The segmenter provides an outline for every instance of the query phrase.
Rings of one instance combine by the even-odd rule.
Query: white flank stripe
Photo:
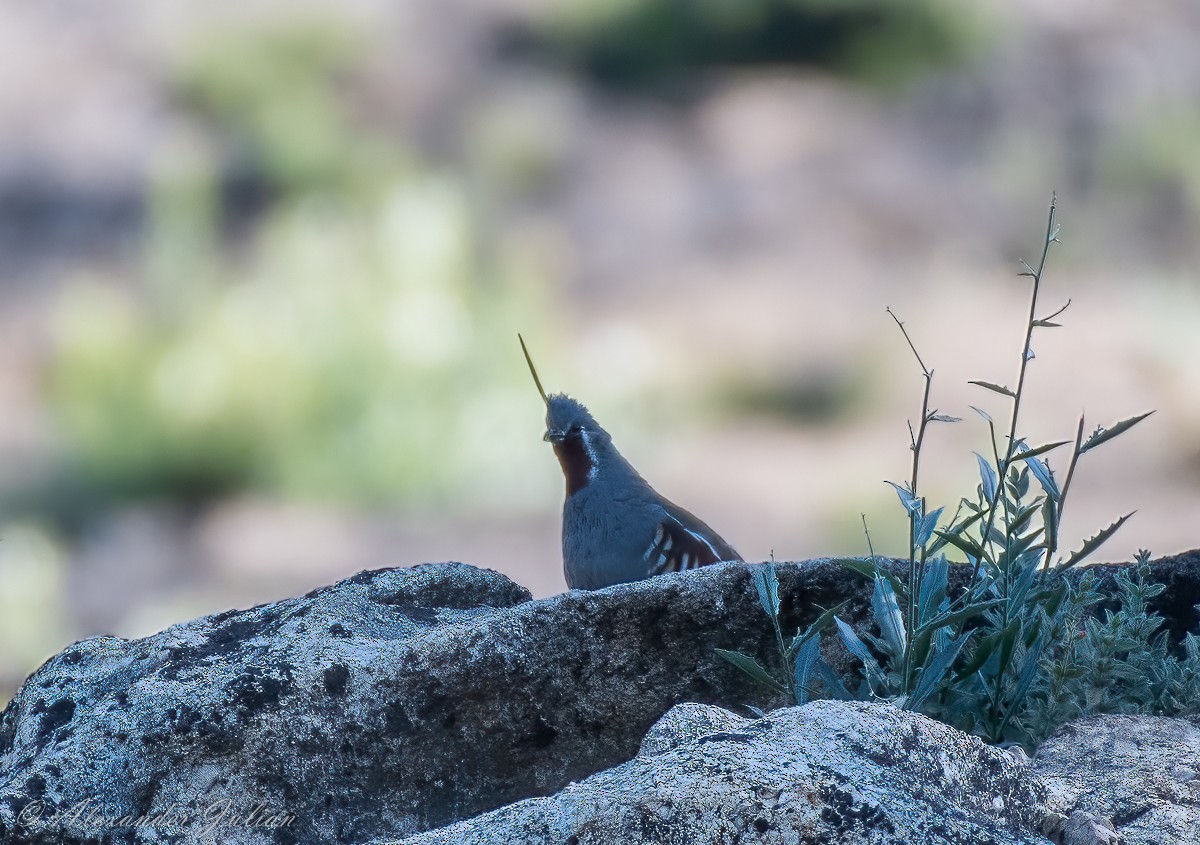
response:
[[[687,528],[678,520],[669,514],[667,515],[687,533],[699,541],[709,549],[717,560],[721,560],[721,555],[704,536]]]
[[[643,558],[646,560],[650,560],[654,551],[656,550],[658,542],[657,535],[650,543],[643,554]]]

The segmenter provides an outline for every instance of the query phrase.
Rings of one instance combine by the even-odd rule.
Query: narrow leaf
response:
[[[998,481],[996,472],[988,461],[979,453],[975,453],[978,461],[985,494],[987,501],[994,502],[996,497]]]
[[[835,617],[838,633],[843,642],[852,655],[862,663],[870,688],[875,689],[882,685],[884,678],[882,670],[875,658],[853,629],[839,617]]]
[[[754,581],[762,607],[768,616],[775,620],[779,615],[780,608],[779,591],[779,585],[774,563],[767,563],[755,568],[754,575]]]
[[[908,709],[919,710],[926,700],[937,688],[957,658],[961,650],[973,635],[975,631],[969,631],[953,640],[945,647],[937,651],[932,660],[927,663],[921,672],[915,688],[907,703]]]
[[[969,407],[978,415],[991,425],[993,421],[991,416],[986,412],[976,406],[970,405]]]
[[[934,511],[926,515],[921,521],[915,533],[914,545],[919,548],[923,548],[929,541],[940,517],[943,512],[944,508],[939,508]]]
[[[1020,572],[1016,582],[1010,593],[1009,602],[1011,607],[1018,608],[1023,604],[1026,594],[1031,587],[1040,570],[1039,566],[1044,550],[1041,546],[1027,551],[1017,558],[1014,568]]]
[[[972,539],[955,532],[943,531],[938,530],[934,533],[948,544],[962,551],[972,559],[972,562],[980,557],[982,552],[981,547]]]
[[[960,681],[973,675],[983,667],[993,656],[1001,634],[997,632],[986,636],[979,642],[965,664],[956,671],[956,678]]]
[[[796,655],[793,670],[796,705],[803,705],[807,703],[810,697],[810,680],[815,663],[820,657],[820,635],[818,634],[808,640]]]
[[[815,638],[819,638],[820,632],[824,630],[835,615],[843,609],[851,600],[847,599],[836,606],[822,612],[814,622],[802,633],[797,634],[787,648],[786,657],[790,660],[804,644]]]
[[[943,414],[934,413],[927,417],[928,422],[933,422],[956,423],[961,421],[962,418]]]
[[[1059,522],[1057,505],[1054,499],[1048,496],[1043,503],[1043,520],[1047,545],[1051,549],[1058,549],[1058,538]]]
[[[956,626],[988,611],[1004,603],[1004,599],[998,598],[984,601],[973,604],[951,613],[943,613],[921,626],[921,629],[937,628],[949,626]]]
[[[1050,468],[1038,457],[1022,456],[1026,461],[1030,469],[1049,498],[1056,504],[1061,499],[1061,492]]]
[[[1039,496],[1031,502],[1020,507],[1012,517],[1012,523],[1015,530],[1020,531],[1025,530],[1033,514],[1041,507],[1045,499]]]
[[[1022,499],[1028,494],[1030,477],[1028,466],[1022,466],[1019,471],[1014,466],[1012,472],[1015,476],[1015,480],[1013,484],[1014,495],[1018,500]]]
[[[939,639],[933,635],[946,629],[938,629],[938,632],[927,632],[915,635],[911,639],[911,643],[909,651],[909,666],[916,668],[924,666],[928,662],[931,646]]]
[[[990,382],[979,380],[971,380],[967,383],[985,388],[985,389],[1016,399],[1015,393],[1007,387],[995,384]]]
[[[838,559],[836,562],[847,568],[873,579],[877,571],[880,571],[881,567],[874,557],[866,558],[846,558]]]
[[[908,488],[907,485],[902,485],[889,481],[884,481],[895,489],[900,499],[906,510],[911,514],[918,515],[921,510],[921,503]]]
[[[918,608],[917,624],[922,627],[940,607],[945,597],[948,578],[949,565],[944,555],[938,555],[929,561],[922,579]]]
[[[945,531],[935,531],[939,538],[928,548],[928,554],[935,554],[948,544],[953,544],[947,539],[946,535],[961,537],[962,533],[983,517],[984,511],[979,509],[974,504],[963,500],[968,508],[974,511],[972,515],[961,522],[952,526]],[[978,556],[976,552],[972,552],[960,546],[955,546],[970,554]]]
[[[1066,303],[1062,307],[1050,314],[1040,320],[1036,321],[1035,324],[1040,323],[1048,323],[1066,311],[1072,303],[1072,299],[1068,299]]]
[[[897,574],[882,566],[872,558],[845,558],[834,561],[873,580],[876,575],[881,575],[887,579],[898,595],[907,596],[907,589],[902,580]]]
[[[884,578],[876,576],[872,600],[872,607],[887,650],[893,659],[901,661],[907,646],[907,634],[904,623],[904,618],[897,601],[895,592]]]
[[[1120,527],[1136,512],[1132,512],[1124,516],[1083,543],[1082,547],[1071,555],[1063,565],[1064,569],[1078,564],[1097,550],[1120,529]]]
[[[1123,433],[1155,412],[1151,411],[1146,413],[1120,421],[1109,428],[1098,428],[1080,448],[1079,453],[1082,454]]]
[[[998,526],[994,526],[988,530],[988,540],[1000,547],[1004,547],[1005,543],[1005,536]]]
[[[1011,621],[1001,634],[999,646],[997,676],[1002,677],[1006,673],[1018,638],[1023,628],[1023,621],[1019,615]]]
[[[1050,328],[1061,327],[1061,324],[1047,319],[1034,320],[1033,325],[1036,327]]]
[[[780,694],[785,692],[784,688],[751,656],[738,652],[718,648],[714,650],[718,655],[736,667],[755,681],[767,687]]]
[[[1019,682],[1013,693],[1009,707],[997,731],[997,735],[1003,735],[1004,730],[1013,716],[1022,706],[1029,691],[1037,677],[1040,666],[1041,654],[1045,644],[1045,634],[1038,637],[1026,656],[1026,662]]]
[[[1063,441],[1058,441],[1040,446],[1032,449],[1026,449],[1018,452],[1014,457],[1015,460],[1024,460],[1041,455],[1072,442],[1068,440]]]
[[[1043,527],[1039,527],[1025,535],[1013,538],[1009,542],[1006,551],[1011,559],[1016,558],[1025,553],[1042,534]]]
[[[833,699],[845,701],[853,700],[854,696],[847,690],[841,679],[825,660],[817,660],[816,665],[816,671],[827,691]]]

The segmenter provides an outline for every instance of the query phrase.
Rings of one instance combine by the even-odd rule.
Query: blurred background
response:
[[[1064,532],[1076,542],[1129,510],[1139,511],[1100,557],[1126,560],[1141,546],[1165,554],[1200,545],[1200,5],[1112,0],[417,0],[214,0],[210,3],[44,0],[0,5],[0,702],[44,658],[87,634],[139,636],[194,616],[292,595],[372,567],[451,559],[499,569],[543,597],[563,589],[558,536],[562,478],[542,435],[542,409],[515,339],[523,331],[547,386],[583,399],[633,463],[664,494],[703,516],[751,560],[865,553],[864,512],[878,552],[903,552],[904,515],[885,481],[908,477],[907,418],[919,414],[921,373],[884,307],[897,311],[935,374],[934,406],[964,422],[933,428],[923,472],[924,493],[951,506],[974,488],[985,432],[970,403],[1002,416],[1005,404],[966,379],[1014,383],[1029,293],[1018,262],[1037,259],[1051,191],[1058,191],[1064,244],[1051,254],[1042,312],[1072,300],[1062,328],[1037,334],[1023,429],[1033,442],[1072,437],[1080,411],[1093,427],[1157,407],[1148,423],[1080,462]]]

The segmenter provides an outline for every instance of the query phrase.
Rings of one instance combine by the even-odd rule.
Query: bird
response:
[[[562,519],[563,572],[569,589],[597,590],[617,584],[638,581],[669,572],[681,572],[720,562],[743,560],[735,549],[702,520],[657,492],[618,451],[611,438],[582,403],[562,393],[547,395],[521,334],[517,336],[538,392],[546,406],[546,429],[543,439],[551,444],[565,478],[565,497]]]

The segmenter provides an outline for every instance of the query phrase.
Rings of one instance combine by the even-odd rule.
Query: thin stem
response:
[[[909,489],[914,498],[920,502],[920,514],[909,512],[909,570],[907,622],[910,635],[906,640],[903,674],[904,693],[909,691],[911,652],[911,632],[915,631],[917,624],[916,616],[920,598],[920,584],[916,546],[917,519],[925,516],[925,499],[918,495],[918,484],[921,452],[930,417],[929,406],[932,385],[933,371],[926,367],[903,323],[889,307],[887,312],[897,324],[921,368],[925,383],[922,400],[921,419],[914,437],[910,421],[909,425],[911,446],[913,454]],[[925,554],[922,547],[920,565],[924,566]]]
[[[870,558],[874,560],[876,556],[874,550],[866,519],[865,513],[860,513],[860,517],[863,525]]]
[[[1085,426],[1085,417],[1081,415],[1078,426],[1076,440],[1071,459],[1056,509],[1057,515],[1057,523],[1053,536],[1047,536],[1047,549],[1043,569],[1048,570],[1052,558],[1057,550],[1058,534],[1061,527],[1062,514],[1078,460],[1080,456]]]
[[[1007,468],[999,476],[997,491],[997,495],[1004,511],[1004,536],[1005,540],[1003,552],[1005,565],[1001,568],[999,558],[995,561],[1004,585],[1004,596],[1008,595],[1010,585],[1011,549],[1011,538],[1009,534],[1009,528],[1011,524],[1011,515],[1008,498],[1004,493],[1004,486],[1007,482]],[[992,433],[993,456],[999,469],[1001,462],[998,446],[995,440],[993,426]],[[1006,627],[1009,621],[1009,607],[1006,601],[1004,608],[1004,622]],[[984,544],[990,543],[990,538],[984,537]]]
[[[784,672],[786,688],[788,694],[793,703],[796,699],[793,677],[787,658],[787,649],[784,643],[778,617],[776,616],[773,621],[777,640],[777,643]]]
[[[886,311],[894,320],[899,327],[923,372],[928,377],[932,376],[932,372],[927,368],[915,347],[902,322],[898,318],[889,306]]]
[[[1040,286],[1051,244],[1057,241],[1056,210],[1056,195],[1052,195],[1043,250],[1037,269],[1027,267],[1026,273],[1033,280],[1029,311],[1016,388],[1014,393],[1009,434],[1003,464],[998,467],[1001,483],[997,485],[997,491],[989,503],[989,516],[982,535],[982,543],[984,549],[995,522],[997,500],[1003,491],[1002,483],[1014,456],[1016,441],[1016,432],[1030,354],[1032,336],[1037,319],[1036,315]],[[968,590],[974,583],[981,565],[982,553],[974,565],[971,576],[967,583]]]

